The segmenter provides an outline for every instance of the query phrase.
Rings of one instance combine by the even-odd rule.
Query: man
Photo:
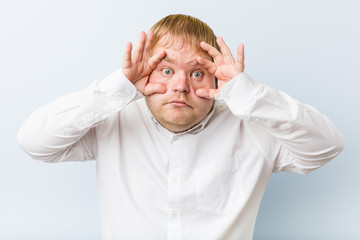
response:
[[[19,133],[19,144],[33,158],[49,162],[97,160],[98,189],[102,228],[102,239],[252,239],[256,215],[271,172],[284,171],[306,174],[318,168],[340,153],[343,147],[341,135],[327,118],[310,106],[299,103],[284,93],[255,82],[244,73],[244,46],[239,44],[236,61],[221,36],[216,38],[211,29],[204,23],[193,17],[181,15],[170,15],[157,22],[146,36],[142,31],[133,51],[131,43],[126,46],[122,69],[82,90],[60,98],[50,104],[36,110],[24,124]]]

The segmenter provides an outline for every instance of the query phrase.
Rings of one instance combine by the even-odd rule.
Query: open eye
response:
[[[202,72],[198,71],[196,71],[192,73],[192,77],[196,79],[198,79],[202,77]]]
[[[171,75],[173,72],[173,70],[169,68],[164,68],[162,71],[163,74],[167,76]]]

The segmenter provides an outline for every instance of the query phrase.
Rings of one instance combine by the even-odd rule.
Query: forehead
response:
[[[205,51],[201,49],[200,44],[201,43],[190,43],[187,39],[178,37],[173,38],[169,36],[164,36],[158,41],[151,51],[151,55],[153,55],[162,50],[164,50],[167,52],[167,56],[164,58],[170,59],[170,55],[179,55],[179,53],[182,57],[196,57],[200,56],[208,59],[212,59],[211,58]]]
[[[164,63],[172,65],[182,66],[183,67],[187,66],[192,68],[193,67],[202,67],[197,60],[197,58],[201,55],[194,50],[190,48],[183,48],[179,49],[169,48],[158,48],[158,51],[163,50],[167,51],[166,52],[166,56],[163,58],[159,65],[160,66],[162,65],[161,62]]]
[[[185,64],[189,66],[195,67],[200,65],[196,59],[196,57],[192,57],[191,55],[187,55],[181,54],[178,58],[176,54],[167,54],[167,56],[161,61],[164,61],[170,64],[176,65],[180,65]]]

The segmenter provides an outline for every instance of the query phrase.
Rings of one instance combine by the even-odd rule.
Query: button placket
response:
[[[168,235],[169,239],[180,239],[181,233],[181,225],[182,221],[181,212],[181,196],[182,198],[181,189],[182,185],[181,181],[181,177],[183,162],[182,164],[181,143],[181,137],[178,135],[173,135],[170,140],[169,158],[168,193],[168,214],[169,218],[168,223]]]
[[[174,211],[173,211],[170,216],[171,219],[173,220],[177,218],[177,213]]]
[[[177,178],[175,177],[171,177],[171,178],[170,182],[174,184],[177,182]]]

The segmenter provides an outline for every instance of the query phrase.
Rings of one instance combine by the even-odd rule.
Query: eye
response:
[[[170,68],[166,68],[162,70],[162,73],[167,76],[171,75],[173,72]]]
[[[198,71],[196,71],[192,73],[192,77],[195,77],[193,78],[198,79],[202,77],[202,72]]]

